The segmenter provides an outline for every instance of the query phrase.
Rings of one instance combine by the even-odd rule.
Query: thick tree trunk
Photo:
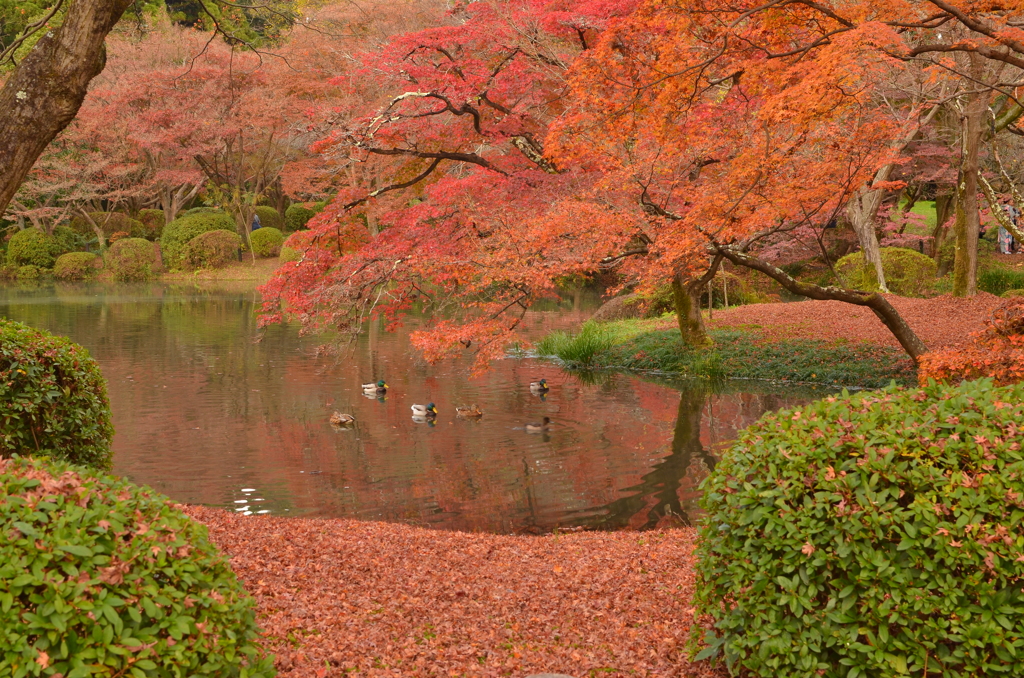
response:
[[[778,282],[790,292],[813,299],[840,301],[870,308],[890,331],[910,357],[916,362],[928,351],[927,347],[891,304],[879,293],[832,287],[825,287],[797,281],[780,269],[769,263],[750,255],[724,246],[719,246],[716,251],[735,265],[742,266],[764,273]]]
[[[948,229],[947,223],[955,207],[955,192],[951,191],[937,194],[935,202],[936,212],[936,223],[933,233],[933,247],[932,256],[942,269],[941,256],[941,247],[945,241]],[[944,276],[947,271],[939,270],[939,277]]]
[[[962,161],[958,179],[956,217],[954,227],[956,242],[953,289],[954,296],[975,296],[977,291],[978,244],[980,225],[978,194],[979,152],[983,131],[983,119],[988,108],[986,98],[980,93],[967,94],[967,102],[962,120]],[[984,67],[978,64],[981,58],[971,54],[973,75],[979,77],[984,74],[976,72]]]
[[[684,344],[695,348],[706,347],[712,343],[707,333],[701,311],[700,302],[703,291],[709,281],[714,278],[723,257],[716,256],[707,272],[699,278],[693,278],[679,272],[672,281],[672,288],[678,323]]]
[[[45,33],[17,67],[0,92],[0,215],[4,211],[23,180],[46,147],[75,117],[85,96],[89,82],[102,71],[105,64],[104,39],[133,0],[71,0],[63,24],[57,29]]]
[[[880,256],[880,249],[875,229],[875,217],[884,195],[884,191],[863,186],[852,196],[847,204],[847,216],[857,236],[866,263],[875,269],[878,282],[878,289],[883,292],[888,292],[883,268]],[[886,181],[891,171],[891,166],[886,166],[879,170],[874,181]]]

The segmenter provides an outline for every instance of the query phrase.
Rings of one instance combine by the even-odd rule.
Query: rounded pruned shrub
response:
[[[250,233],[250,239],[252,247],[252,251],[258,256],[263,257],[275,257],[279,255],[284,241],[284,237],[281,231],[276,228],[264,227]]]
[[[92,279],[96,274],[98,265],[100,261],[97,255],[86,252],[69,252],[58,257],[54,265],[53,274],[56,279],[64,281],[80,281]]]
[[[261,227],[268,227],[280,230],[284,228],[285,222],[278,211],[274,208],[266,205],[262,205],[255,208],[255,213],[260,216]]]
[[[33,329],[23,324],[0,318],[0,457],[8,457],[15,453],[46,456],[105,469],[110,467],[113,430],[105,382],[96,363],[85,348],[66,339]]]
[[[929,292],[934,285],[937,268],[935,261],[930,257],[910,249],[894,247],[880,249],[880,254],[888,288],[891,292],[903,296],[920,297]],[[848,286],[863,290],[872,290],[877,288],[877,276],[873,267],[866,265],[862,252],[855,252],[841,258],[836,264],[836,270]]]
[[[1024,419],[1024,386],[995,387],[988,379],[951,388],[933,383],[923,389],[888,388],[880,391],[834,397],[768,416],[744,432],[704,483],[705,511],[698,550],[697,610],[713,619],[701,657],[723,653],[734,673],[757,676],[844,677],[1022,675],[1024,669],[1024,452],[1021,448]]]
[[[185,246],[195,237],[209,231],[222,230],[235,231],[235,220],[229,215],[222,212],[200,211],[189,211],[191,212],[174,220],[164,228],[161,240],[161,248],[165,266],[170,269],[181,269],[184,263],[182,258]]]
[[[127,481],[59,463],[17,458],[0,461],[0,675],[167,677],[268,678],[274,675],[272,660],[261,649],[253,604],[222,555],[208,539],[206,527],[191,519],[165,497]]]
[[[34,281],[44,276],[45,270],[33,265],[25,265],[17,268],[15,277],[19,281]]]
[[[158,240],[165,225],[165,212],[161,209],[140,209],[138,215],[138,221],[142,224],[143,228],[140,232],[131,233],[132,237],[142,237],[151,240]]]
[[[106,257],[106,263],[113,273],[114,279],[120,282],[145,282],[153,279],[158,265],[158,256],[153,243],[141,238],[124,238],[116,241],[109,247]]]
[[[296,231],[306,228],[308,221],[317,213],[312,209],[297,203],[294,203],[287,208],[285,215],[285,220],[287,228],[291,231]]]
[[[189,242],[184,249],[183,262],[186,268],[193,270],[207,268],[221,268],[232,262],[237,260],[238,252],[242,244],[241,237],[235,233],[223,229],[203,233]]]
[[[36,228],[32,227],[17,232],[10,239],[7,249],[7,263],[15,267],[32,266],[43,269],[49,269],[53,267],[56,258],[60,253],[60,243],[52,236],[47,234]]]

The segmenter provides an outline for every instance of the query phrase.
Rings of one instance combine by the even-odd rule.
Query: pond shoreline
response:
[[[695,528],[679,528],[646,532],[579,532],[539,537],[440,531],[398,524],[339,519],[246,517],[211,508],[187,506],[185,512],[207,526],[212,541],[230,558],[232,567],[257,602],[259,621],[282,678],[355,674],[380,676],[437,675],[499,676],[549,672],[579,677],[600,673],[725,678],[726,669],[686,660],[687,620],[692,618]]]

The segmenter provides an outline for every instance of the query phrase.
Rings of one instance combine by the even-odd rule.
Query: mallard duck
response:
[[[537,382],[532,382],[529,384],[531,393],[539,394],[547,393],[550,389],[547,384],[546,379],[542,379]]]
[[[412,412],[414,417],[437,417],[437,411],[434,403],[430,402],[428,405],[414,404],[411,407]]]
[[[330,424],[337,426],[345,426],[353,424],[356,418],[352,415],[338,412],[334,412],[330,417]]]
[[[384,380],[380,380],[375,383],[362,384],[362,393],[370,395],[381,395],[387,393],[388,386]]]
[[[542,423],[528,423],[524,426],[526,430],[532,432],[537,432],[544,431],[550,428],[551,421],[549,417],[545,416],[542,421]]]
[[[477,418],[482,417],[483,413],[475,404],[470,407],[456,407],[457,416],[468,418]]]

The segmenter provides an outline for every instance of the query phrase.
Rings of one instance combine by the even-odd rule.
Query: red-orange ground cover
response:
[[[684,651],[691,613],[693,528],[650,532],[585,532],[534,537],[435,531],[403,525],[335,519],[293,519],[236,515],[218,509],[187,507],[187,513],[208,526],[212,540],[230,557],[233,568],[258,602],[260,621],[282,676],[521,676],[542,672],[564,673],[575,677],[607,675],[721,677],[726,673],[705,663],[689,664]]]
[[[715,312],[710,327],[717,328],[756,325],[760,326],[762,335],[767,339],[794,338],[865,341],[899,348],[898,342],[870,309],[841,302],[808,300],[796,302],[746,305]],[[974,298],[957,298],[948,295],[927,299],[886,296],[931,351],[967,342],[970,334],[981,330],[994,309],[1004,300],[987,293],[980,293]]]

